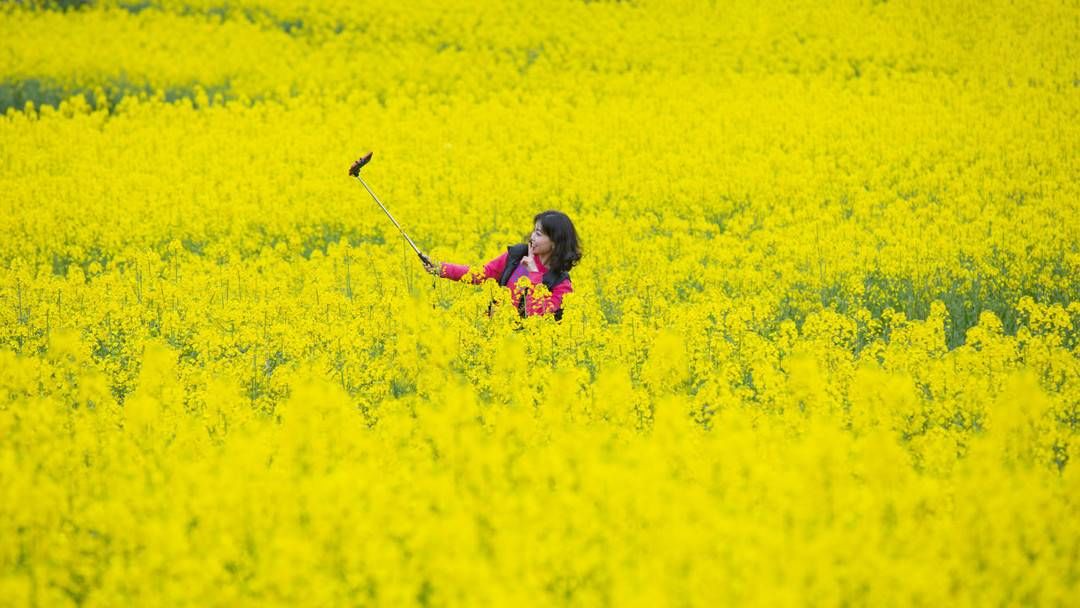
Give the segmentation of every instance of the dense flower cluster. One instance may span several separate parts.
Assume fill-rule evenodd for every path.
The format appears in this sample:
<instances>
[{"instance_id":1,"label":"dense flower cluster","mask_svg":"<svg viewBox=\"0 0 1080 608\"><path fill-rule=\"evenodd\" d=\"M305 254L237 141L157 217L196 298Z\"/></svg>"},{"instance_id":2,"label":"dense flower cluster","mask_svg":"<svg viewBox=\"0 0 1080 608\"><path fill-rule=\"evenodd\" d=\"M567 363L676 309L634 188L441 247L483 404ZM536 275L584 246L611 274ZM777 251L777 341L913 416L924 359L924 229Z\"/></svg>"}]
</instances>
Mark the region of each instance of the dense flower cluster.
<instances>
[{"instance_id":1,"label":"dense flower cluster","mask_svg":"<svg viewBox=\"0 0 1080 608\"><path fill-rule=\"evenodd\" d=\"M830 605L1075 604L1080 594L1080 235L1078 11L1066 3L788 2L345 2L150 0L61 9L56 2L0 6L0 331L0 598L17 605L730 605ZM433 259L479 265L523 239L537 211L560 208L574 219L585 245L562 320L518 317L504 290L431 278L347 169L368 148L376 151L363 176Z\"/></svg>"}]
</instances>

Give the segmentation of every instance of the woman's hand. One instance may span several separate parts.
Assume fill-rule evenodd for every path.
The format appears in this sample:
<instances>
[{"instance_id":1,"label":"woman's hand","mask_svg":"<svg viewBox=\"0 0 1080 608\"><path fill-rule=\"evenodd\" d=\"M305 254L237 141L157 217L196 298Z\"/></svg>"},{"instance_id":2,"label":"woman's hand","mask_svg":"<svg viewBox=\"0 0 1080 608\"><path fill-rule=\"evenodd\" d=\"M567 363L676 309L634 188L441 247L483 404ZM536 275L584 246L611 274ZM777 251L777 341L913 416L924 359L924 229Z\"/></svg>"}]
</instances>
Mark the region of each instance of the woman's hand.
<instances>
[{"instance_id":1,"label":"woman's hand","mask_svg":"<svg viewBox=\"0 0 1080 608\"><path fill-rule=\"evenodd\" d=\"M435 276L441 276L442 272L442 266L441 262L435 261L429 258L428 256L421 254L420 259L425 268L425 271Z\"/></svg>"},{"instance_id":2,"label":"woman's hand","mask_svg":"<svg viewBox=\"0 0 1080 608\"><path fill-rule=\"evenodd\" d=\"M522 262L526 267L529 272L537 272L538 270L533 254L532 243L528 243L528 252L526 256L522 258Z\"/></svg>"}]
</instances>

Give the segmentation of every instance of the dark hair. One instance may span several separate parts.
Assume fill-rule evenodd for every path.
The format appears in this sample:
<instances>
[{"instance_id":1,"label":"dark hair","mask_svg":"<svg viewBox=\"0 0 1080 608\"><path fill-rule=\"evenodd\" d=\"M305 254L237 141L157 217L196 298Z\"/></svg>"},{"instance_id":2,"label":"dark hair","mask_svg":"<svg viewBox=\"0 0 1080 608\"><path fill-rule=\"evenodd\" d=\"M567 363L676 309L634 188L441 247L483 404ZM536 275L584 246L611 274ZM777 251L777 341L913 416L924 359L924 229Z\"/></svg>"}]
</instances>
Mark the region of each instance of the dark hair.
<instances>
[{"instance_id":1,"label":"dark hair","mask_svg":"<svg viewBox=\"0 0 1080 608\"><path fill-rule=\"evenodd\" d=\"M556 272L568 271L578 263L582 256L578 235L572 222L566 214L558 211L549 210L537 214L534 218L534 224L539 221L542 231L553 241L553 250L550 260L550 269Z\"/></svg>"}]
</instances>

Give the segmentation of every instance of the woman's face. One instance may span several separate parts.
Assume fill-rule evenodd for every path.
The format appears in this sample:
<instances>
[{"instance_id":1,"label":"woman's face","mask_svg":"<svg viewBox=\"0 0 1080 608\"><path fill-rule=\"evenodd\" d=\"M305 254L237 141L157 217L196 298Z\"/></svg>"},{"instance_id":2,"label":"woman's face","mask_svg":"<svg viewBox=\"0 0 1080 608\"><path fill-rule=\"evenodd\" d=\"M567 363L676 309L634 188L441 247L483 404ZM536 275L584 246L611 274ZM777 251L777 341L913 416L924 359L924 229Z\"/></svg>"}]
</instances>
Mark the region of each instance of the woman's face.
<instances>
[{"instance_id":1,"label":"woman's face","mask_svg":"<svg viewBox=\"0 0 1080 608\"><path fill-rule=\"evenodd\" d=\"M550 254L553 250L553 243L546 233L545 234L539 221L535 223L534 229L529 239L531 250L534 255L543 256Z\"/></svg>"}]
</instances>

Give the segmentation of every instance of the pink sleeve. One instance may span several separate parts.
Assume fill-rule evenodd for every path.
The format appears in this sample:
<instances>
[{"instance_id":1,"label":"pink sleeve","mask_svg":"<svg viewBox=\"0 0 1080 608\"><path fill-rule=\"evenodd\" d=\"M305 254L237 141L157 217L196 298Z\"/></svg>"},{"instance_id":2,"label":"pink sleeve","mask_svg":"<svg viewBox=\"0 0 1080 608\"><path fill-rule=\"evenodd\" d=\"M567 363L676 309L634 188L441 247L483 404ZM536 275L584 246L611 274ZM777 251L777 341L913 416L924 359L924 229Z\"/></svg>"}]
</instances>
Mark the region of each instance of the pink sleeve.
<instances>
[{"instance_id":1,"label":"pink sleeve","mask_svg":"<svg viewBox=\"0 0 1080 608\"><path fill-rule=\"evenodd\" d=\"M526 306L530 315L541 315L554 312L561 308L564 295L573 291L572 283L568 278L555 286L552 290L550 296L539 298L533 298L531 294L527 295L527 301Z\"/></svg>"},{"instance_id":2,"label":"pink sleeve","mask_svg":"<svg viewBox=\"0 0 1080 608\"><path fill-rule=\"evenodd\" d=\"M470 277L472 283L477 284L489 279L493 279L497 280L501 275L506 265L507 253L503 254L487 263L483 268L483 274ZM470 267L466 265L443 263L442 268L441 277L457 281L462 280L470 271Z\"/></svg>"}]
</instances>

